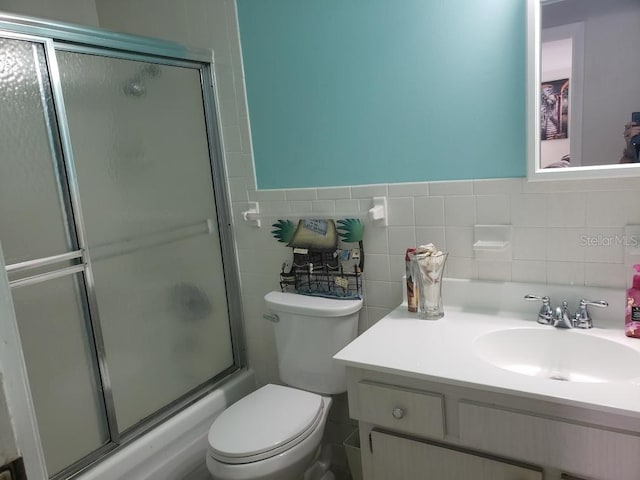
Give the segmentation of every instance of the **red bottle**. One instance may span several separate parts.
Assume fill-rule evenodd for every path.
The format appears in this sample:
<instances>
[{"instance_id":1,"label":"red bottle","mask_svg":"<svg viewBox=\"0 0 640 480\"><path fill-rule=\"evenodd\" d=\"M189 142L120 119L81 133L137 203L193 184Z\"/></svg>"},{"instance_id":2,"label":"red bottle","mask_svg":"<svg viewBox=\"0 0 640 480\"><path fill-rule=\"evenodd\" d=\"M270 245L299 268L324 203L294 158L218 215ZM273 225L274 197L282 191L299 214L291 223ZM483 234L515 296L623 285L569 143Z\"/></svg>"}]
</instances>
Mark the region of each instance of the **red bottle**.
<instances>
[{"instance_id":1,"label":"red bottle","mask_svg":"<svg viewBox=\"0 0 640 480\"><path fill-rule=\"evenodd\" d=\"M417 292L415 288L415 284L412 275L412 269L411 269L409 253L415 252L416 248L407 248L405 256L405 264L406 282L407 296L408 312L417 312L418 303Z\"/></svg>"}]
</instances>

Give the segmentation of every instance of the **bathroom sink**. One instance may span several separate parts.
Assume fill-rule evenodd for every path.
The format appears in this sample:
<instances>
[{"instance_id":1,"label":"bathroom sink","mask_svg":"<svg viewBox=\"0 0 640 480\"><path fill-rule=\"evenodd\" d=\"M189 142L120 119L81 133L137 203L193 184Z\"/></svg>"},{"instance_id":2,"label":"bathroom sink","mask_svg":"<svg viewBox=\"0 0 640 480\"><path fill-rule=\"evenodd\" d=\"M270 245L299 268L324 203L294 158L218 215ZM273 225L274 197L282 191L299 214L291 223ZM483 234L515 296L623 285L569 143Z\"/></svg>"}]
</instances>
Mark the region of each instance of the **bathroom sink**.
<instances>
[{"instance_id":1,"label":"bathroom sink","mask_svg":"<svg viewBox=\"0 0 640 480\"><path fill-rule=\"evenodd\" d=\"M640 364L640 352L620 343L591 335L583 331L549 328L519 328L494 331L479 336L473 343L474 353L483 360L500 368L524 375L562 381L590 383L601 383L625 381L639 376L634 366Z\"/></svg>"}]
</instances>

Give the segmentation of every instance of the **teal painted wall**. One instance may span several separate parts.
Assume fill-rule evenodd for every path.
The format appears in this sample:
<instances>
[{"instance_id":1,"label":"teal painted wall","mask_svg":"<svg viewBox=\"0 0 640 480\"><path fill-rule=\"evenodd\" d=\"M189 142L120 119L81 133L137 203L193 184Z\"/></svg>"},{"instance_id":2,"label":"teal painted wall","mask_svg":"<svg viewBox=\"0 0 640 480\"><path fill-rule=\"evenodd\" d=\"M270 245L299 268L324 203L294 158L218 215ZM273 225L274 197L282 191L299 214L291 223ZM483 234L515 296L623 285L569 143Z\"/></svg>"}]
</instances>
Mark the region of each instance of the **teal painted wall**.
<instances>
[{"instance_id":1,"label":"teal painted wall","mask_svg":"<svg viewBox=\"0 0 640 480\"><path fill-rule=\"evenodd\" d=\"M525 103L526 21L525 0L237 0L237 4L258 188L265 189L525 176Z\"/></svg>"}]
</instances>

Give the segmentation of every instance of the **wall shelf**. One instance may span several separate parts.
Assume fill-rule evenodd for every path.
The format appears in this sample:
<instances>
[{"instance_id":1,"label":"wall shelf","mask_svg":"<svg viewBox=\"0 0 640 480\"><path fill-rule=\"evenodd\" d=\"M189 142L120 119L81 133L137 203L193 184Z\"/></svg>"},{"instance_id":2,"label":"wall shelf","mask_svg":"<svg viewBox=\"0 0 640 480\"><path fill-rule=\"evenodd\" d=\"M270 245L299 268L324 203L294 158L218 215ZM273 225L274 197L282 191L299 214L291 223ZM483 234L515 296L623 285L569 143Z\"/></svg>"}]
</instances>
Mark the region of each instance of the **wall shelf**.
<instances>
[{"instance_id":1,"label":"wall shelf","mask_svg":"<svg viewBox=\"0 0 640 480\"><path fill-rule=\"evenodd\" d=\"M474 225L474 237L473 250L477 261L510 261L512 258L512 225Z\"/></svg>"}]
</instances>

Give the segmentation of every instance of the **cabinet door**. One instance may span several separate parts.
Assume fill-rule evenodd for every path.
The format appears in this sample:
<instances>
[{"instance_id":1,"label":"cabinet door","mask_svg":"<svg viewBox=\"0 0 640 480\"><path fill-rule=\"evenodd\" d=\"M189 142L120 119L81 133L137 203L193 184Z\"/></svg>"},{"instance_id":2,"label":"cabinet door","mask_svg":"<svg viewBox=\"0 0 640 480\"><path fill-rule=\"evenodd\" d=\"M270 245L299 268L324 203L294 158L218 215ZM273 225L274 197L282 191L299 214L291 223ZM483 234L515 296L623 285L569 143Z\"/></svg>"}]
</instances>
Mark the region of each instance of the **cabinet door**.
<instances>
[{"instance_id":1,"label":"cabinet door","mask_svg":"<svg viewBox=\"0 0 640 480\"><path fill-rule=\"evenodd\" d=\"M543 480L542 472L474 454L447 448L429 443L374 431L371 434L373 480L534 480Z\"/></svg>"}]
</instances>

